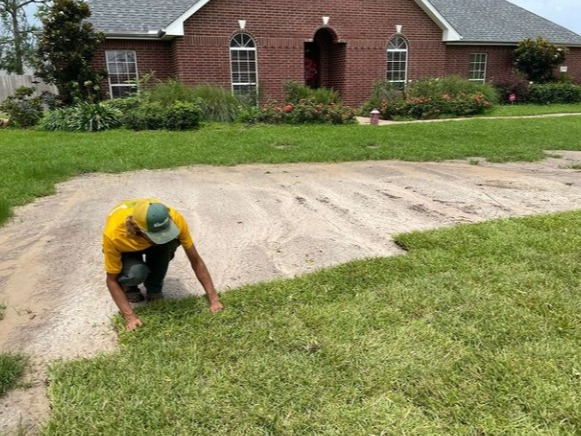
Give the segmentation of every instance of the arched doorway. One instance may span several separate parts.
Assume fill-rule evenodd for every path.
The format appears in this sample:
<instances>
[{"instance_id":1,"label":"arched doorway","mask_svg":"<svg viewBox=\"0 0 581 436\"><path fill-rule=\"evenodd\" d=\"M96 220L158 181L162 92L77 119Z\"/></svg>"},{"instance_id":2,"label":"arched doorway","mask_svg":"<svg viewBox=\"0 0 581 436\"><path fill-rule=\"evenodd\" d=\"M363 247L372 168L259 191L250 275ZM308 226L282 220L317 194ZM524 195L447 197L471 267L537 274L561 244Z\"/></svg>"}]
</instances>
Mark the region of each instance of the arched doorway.
<instances>
[{"instance_id":1,"label":"arched doorway","mask_svg":"<svg viewBox=\"0 0 581 436\"><path fill-rule=\"evenodd\" d=\"M330 28L321 28L316 32L312 41L305 42L304 47L305 85L315 89L321 87L333 89L341 93L345 80L345 62L346 50L345 43L338 43L336 34Z\"/></svg>"}]
</instances>

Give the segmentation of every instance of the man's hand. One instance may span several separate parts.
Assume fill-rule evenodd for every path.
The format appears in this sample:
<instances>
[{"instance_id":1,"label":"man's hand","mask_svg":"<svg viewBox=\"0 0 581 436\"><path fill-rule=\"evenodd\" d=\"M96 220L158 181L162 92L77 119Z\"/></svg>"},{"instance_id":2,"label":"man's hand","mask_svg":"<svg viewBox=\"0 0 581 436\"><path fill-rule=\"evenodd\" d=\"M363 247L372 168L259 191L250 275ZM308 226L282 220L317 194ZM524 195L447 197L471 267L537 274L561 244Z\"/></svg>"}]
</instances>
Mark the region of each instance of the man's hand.
<instances>
[{"instance_id":1,"label":"man's hand","mask_svg":"<svg viewBox=\"0 0 581 436\"><path fill-rule=\"evenodd\" d=\"M217 301L218 302L211 303L210 306L209 310L213 313L216 313L222 311L224 308L221 302Z\"/></svg>"},{"instance_id":2,"label":"man's hand","mask_svg":"<svg viewBox=\"0 0 581 436\"><path fill-rule=\"evenodd\" d=\"M198 279L204 289L210 305L209 309L212 313L216 313L222 311L224 307L220 301L209 272L203 260L197 251L194 245L184 250Z\"/></svg>"},{"instance_id":3,"label":"man's hand","mask_svg":"<svg viewBox=\"0 0 581 436\"><path fill-rule=\"evenodd\" d=\"M142 321L136 316L134 315L130 315L132 316L127 316L125 319L126 323L126 327L127 331L132 331L134 330L138 327L143 325Z\"/></svg>"}]
</instances>

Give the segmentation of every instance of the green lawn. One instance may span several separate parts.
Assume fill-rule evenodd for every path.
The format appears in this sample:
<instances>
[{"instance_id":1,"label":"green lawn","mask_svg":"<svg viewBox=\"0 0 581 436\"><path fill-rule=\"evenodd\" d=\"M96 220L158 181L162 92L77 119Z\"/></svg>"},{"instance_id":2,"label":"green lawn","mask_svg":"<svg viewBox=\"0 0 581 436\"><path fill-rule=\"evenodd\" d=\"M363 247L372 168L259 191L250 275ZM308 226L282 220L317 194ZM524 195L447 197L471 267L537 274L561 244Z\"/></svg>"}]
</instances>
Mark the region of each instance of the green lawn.
<instances>
[{"instance_id":1,"label":"green lawn","mask_svg":"<svg viewBox=\"0 0 581 436\"><path fill-rule=\"evenodd\" d=\"M2 396L17 384L18 379L23 375L27 360L26 357L20 354L8 353L0 353L0 396ZM4 317L6 306L0 303L0 319L1 321Z\"/></svg>"},{"instance_id":2,"label":"green lawn","mask_svg":"<svg viewBox=\"0 0 581 436\"><path fill-rule=\"evenodd\" d=\"M506 116L528 116L552 114L571 113L581 113L581 104L565 104L543 105L536 105L528 104L520 105L497 105L495 106L483 116L491 117Z\"/></svg>"},{"instance_id":3,"label":"green lawn","mask_svg":"<svg viewBox=\"0 0 581 436\"><path fill-rule=\"evenodd\" d=\"M558 149L581 150L581 116L568 116L563 118L494 120L478 119L453 122L395 125L382 127L353 125L343 126L263 126L247 127L239 125L214 124L192 132L130 132L121 130L99 133L55 133L35 131L0 130L0 225L8 218L12 207L30 202L36 197L53 193L56 183L80 174L92 172L118 172L146 168L166 168L192 164L233 165L246 163L327 162L392 159L415 161L434 161L479 157L498 162L522 160L532 161L542 159L545 151Z\"/></svg>"},{"instance_id":4,"label":"green lawn","mask_svg":"<svg viewBox=\"0 0 581 436\"><path fill-rule=\"evenodd\" d=\"M385 434L552 434L581 434L581 264L581 211L551 216L506 220L398 236L398 242L409 250L408 255L354 262L301 277L244 287L223 295L227 310L212 317L203 298L190 298L179 301L166 301L139 311L146 325L136 333L121 333L121 350L115 354L53 366L51 376L52 417L46 429L46 435L77 434L176 434L191 435L325 434L344 435Z\"/></svg>"}]
</instances>

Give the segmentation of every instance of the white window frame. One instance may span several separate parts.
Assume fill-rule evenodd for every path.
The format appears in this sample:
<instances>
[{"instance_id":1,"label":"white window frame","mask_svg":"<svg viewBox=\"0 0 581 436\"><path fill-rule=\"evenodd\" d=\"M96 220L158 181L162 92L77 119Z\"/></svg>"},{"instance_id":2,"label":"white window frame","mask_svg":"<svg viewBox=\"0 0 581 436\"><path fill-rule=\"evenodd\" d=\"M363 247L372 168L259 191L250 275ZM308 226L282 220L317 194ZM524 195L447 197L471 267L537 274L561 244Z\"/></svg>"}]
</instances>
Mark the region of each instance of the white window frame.
<instances>
[{"instance_id":1,"label":"white window frame","mask_svg":"<svg viewBox=\"0 0 581 436\"><path fill-rule=\"evenodd\" d=\"M253 37L247 33L241 32L236 34L230 39L230 55L231 87L232 94L244 97L245 96L256 99L258 95L258 64L256 43ZM253 53L253 60L242 60L237 56L244 51L246 54ZM249 80L245 81L235 80L236 78L240 78L243 74L247 74ZM241 73L240 65L246 61L247 71ZM255 88L253 92L240 92L241 87L247 91L251 87ZM252 75L255 80L250 80ZM236 38L242 38L241 42ZM236 66L238 69L234 70Z\"/></svg>"},{"instance_id":2,"label":"white window frame","mask_svg":"<svg viewBox=\"0 0 581 436\"><path fill-rule=\"evenodd\" d=\"M478 82L484 84L486 80L487 60L487 53L473 53L470 55L469 72L469 81Z\"/></svg>"},{"instance_id":3,"label":"white window frame","mask_svg":"<svg viewBox=\"0 0 581 436\"><path fill-rule=\"evenodd\" d=\"M398 85L404 88L407 82L409 53L407 40L400 35L396 35L389 40L387 50L387 54L386 77L389 82ZM394 60L390 59L391 56L396 55L401 56L402 53L405 58L403 61L400 59ZM396 75L400 75L402 71L403 71L403 79L392 79ZM397 64L400 68L397 69L391 68ZM403 64L403 70L401 68Z\"/></svg>"},{"instance_id":4,"label":"white window frame","mask_svg":"<svg viewBox=\"0 0 581 436\"><path fill-rule=\"evenodd\" d=\"M136 51L132 50L107 50L105 53L108 76L109 92L110 98L122 98L126 95L116 95L113 91L114 89L125 88L130 88L134 91L137 90L137 82L139 78L137 56ZM124 72L120 73L112 73L112 64L129 65L133 64L135 72L130 72L130 68L126 68ZM127 80L121 83L112 83L111 76L119 75L123 75L123 74L127 76ZM113 57L117 57L117 53L124 53L124 61L118 61L114 62L110 61L110 53ZM132 62L127 61L127 53L132 53L134 61ZM130 80L133 83L129 83Z\"/></svg>"}]
</instances>

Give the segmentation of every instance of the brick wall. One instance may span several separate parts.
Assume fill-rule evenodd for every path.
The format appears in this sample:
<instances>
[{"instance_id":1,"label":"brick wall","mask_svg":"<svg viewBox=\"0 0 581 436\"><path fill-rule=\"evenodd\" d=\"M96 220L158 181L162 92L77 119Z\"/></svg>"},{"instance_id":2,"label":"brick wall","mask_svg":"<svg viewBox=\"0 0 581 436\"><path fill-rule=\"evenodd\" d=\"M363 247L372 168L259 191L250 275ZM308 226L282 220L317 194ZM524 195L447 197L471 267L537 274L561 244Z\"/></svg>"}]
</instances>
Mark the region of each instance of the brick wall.
<instances>
[{"instance_id":1,"label":"brick wall","mask_svg":"<svg viewBox=\"0 0 581 436\"><path fill-rule=\"evenodd\" d=\"M570 48L570 50L566 60L564 63L568 68L567 74L576 80L581 85L581 48Z\"/></svg>"},{"instance_id":2,"label":"brick wall","mask_svg":"<svg viewBox=\"0 0 581 436\"><path fill-rule=\"evenodd\" d=\"M470 53L488 52L488 79L510 68L512 47L445 46L442 42L442 30L411 0L320 0L308 2L297 0L278 2L263 0L212 0L185 23L185 36L176 38L170 42L108 40L97 57L104 64L103 49L132 49L138 51L138 65L140 73L154 71L156 76L161 79L173 76L187 84L210 83L230 88L231 81L229 45L231 37L239 31L238 20L246 20L245 31L255 39L257 50L258 80L262 96L279 100L283 98L283 83L288 80L304 81L304 44L315 41L320 47L321 84L338 90L346 104L357 106L369 96L374 80L385 78L388 40L395 35L395 25L403 25L402 35L408 42L408 79L442 76L448 74L468 75ZM577 71L581 77L581 49L577 49L570 59L570 72ZM330 17L328 25L323 26L322 16Z\"/></svg>"},{"instance_id":3,"label":"brick wall","mask_svg":"<svg viewBox=\"0 0 581 436\"><path fill-rule=\"evenodd\" d=\"M484 53L488 55L486 78L487 82L493 82L496 77L500 77L511 71L513 67L513 61L512 57L515 46L456 46L452 45L447 47L446 52L446 64L445 73L457 75L464 77L468 77L470 58L471 54ZM568 73L571 77L581 79L581 48L570 48L569 55L564 63L568 68ZM558 67L555 72L558 72Z\"/></svg>"},{"instance_id":4,"label":"brick wall","mask_svg":"<svg viewBox=\"0 0 581 436\"><path fill-rule=\"evenodd\" d=\"M132 49L138 52L139 72L155 71L158 78L176 76L186 84L211 83L230 88L231 84L229 42L232 35L239 31L238 20L243 19L247 22L245 31L255 38L258 58L258 78L262 95L276 99L283 99L282 84L288 80L304 81L304 44L314 40L327 48L321 52L321 80L323 85L331 86L339 91L347 104L357 105L367 98L375 79L385 78L387 42L394 35L396 23L403 26L402 34L409 42L409 79L443 74L445 65L445 46L441 43L442 32L424 12L412 0L393 0L389 2L377 0L320 0L309 2L290 0L283 2L271 2L265 7L265 0L212 0L185 23L185 36L177 38L169 43L141 41L128 41L108 40L98 57L104 67L104 49ZM322 16L330 16L329 26L323 26Z\"/></svg>"},{"instance_id":5,"label":"brick wall","mask_svg":"<svg viewBox=\"0 0 581 436\"><path fill-rule=\"evenodd\" d=\"M441 42L442 32L414 1L406 0L381 1L377 0L320 0L309 2L290 0L283 2L270 2L265 7L265 0L242 0L235 2L224 0L212 0L185 23L186 37L176 40L175 44L184 55L177 62L178 75L187 83L211 82L230 85L229 39L238 29L238 19L246 20L246 31L255 38L258 51L258 75L262 92L271 98L283 99L282 85L285 80L303 81L304 44L315 39L321 46L321 84L334 87L340 92L344 101L349 104L359 104L369 95L374 80L385 77L387 41L394 34L396 23L403 26L403 34L410 42L409 78L441 74L444 66L445 47ZM323 27L322 16L331 17L326 30L316 33Z\"/></svg>"},{"instance_id":6,"label":"brick wall","mask_svg":"<svg viewBox=\"0 0 581 436\"><path fill-rule=\"evenodd\" d=\"M446 52L446 66L445 71L446 75L457 75L468 78L471 55L483 53L487 54L486 82L493 81L495 77L504 75L512 70L512 53L516 47L502 46L456 46L452 45L447 47Z\"/></svg>"}]
</instances>

